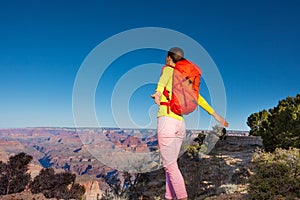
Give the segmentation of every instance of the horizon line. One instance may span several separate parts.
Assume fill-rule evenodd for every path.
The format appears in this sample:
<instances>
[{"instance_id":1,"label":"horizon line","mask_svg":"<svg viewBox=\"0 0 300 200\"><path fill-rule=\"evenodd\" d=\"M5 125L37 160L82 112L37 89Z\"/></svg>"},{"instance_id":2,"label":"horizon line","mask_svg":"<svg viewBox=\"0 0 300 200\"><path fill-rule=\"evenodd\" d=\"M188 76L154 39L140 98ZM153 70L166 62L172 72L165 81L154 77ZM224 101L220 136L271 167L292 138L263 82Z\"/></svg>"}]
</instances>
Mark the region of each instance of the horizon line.
<instances>
[{"instance_id":1,"label":"horizon line","mask_svg":"<svg viewBox=\"0 0 300 200\"><path fill-rule=\"evenodd\" d=\"M139 130L137 129L146 130L155 130L158 128L143 128L125 127L112 127L108 126L104 127L79 127L61 126L32 126L34 127L29 126L27 127L11 127L3 128L5 127L0 127L0 130L9 129L26 129L43 128L52 128L69 129L118 129L123 130L121 129L126 129ZM228 129L226 128L227 131L239 131L248 132L251 130L246 130ZM194 129L190 128L185 130L197 130L206 131L213 130L211 129Z\"/></svg>"}]
</instances>

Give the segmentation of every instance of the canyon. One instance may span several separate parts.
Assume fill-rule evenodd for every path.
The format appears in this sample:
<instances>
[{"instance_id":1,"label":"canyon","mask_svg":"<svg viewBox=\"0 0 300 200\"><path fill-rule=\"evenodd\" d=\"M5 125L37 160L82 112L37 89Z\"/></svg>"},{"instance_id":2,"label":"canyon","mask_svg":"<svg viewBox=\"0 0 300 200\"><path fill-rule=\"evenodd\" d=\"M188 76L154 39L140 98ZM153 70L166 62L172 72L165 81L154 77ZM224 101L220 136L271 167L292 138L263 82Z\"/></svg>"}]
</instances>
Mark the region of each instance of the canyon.
<instances>
[{"instance_id":1,"label":"canyon","mask_svg":"<svg viewBox=\"0 0 300 200\"><path fill-rule=\"evenodd\" d=\"M37 175L42 168L52 167L58 172L67 171L76 174L77 178L76 181L86 188L85 199L91 200L99 198L109 187L103 178L120 175L125 171L136 173L138 172L146 174L153 173L159 173L162 168L157 146L156 130L152 129L129 129L107 128L67 128L45 127L36 127L32 128L0 129L0 160L5 162L11 156L20 152L24 152L33 156L33 160L29 167L29 171L33 179ZM227 135L227 144L234 144L258 146L262 143L259 139L248 136L246 131L228 131ZM188 130L186 134L190 136L188 141L192 141L195 135L201 132L207 133L206 131L194 130ZM161 180L159 175L157 180Z\"/></svg>"}]
</instances>

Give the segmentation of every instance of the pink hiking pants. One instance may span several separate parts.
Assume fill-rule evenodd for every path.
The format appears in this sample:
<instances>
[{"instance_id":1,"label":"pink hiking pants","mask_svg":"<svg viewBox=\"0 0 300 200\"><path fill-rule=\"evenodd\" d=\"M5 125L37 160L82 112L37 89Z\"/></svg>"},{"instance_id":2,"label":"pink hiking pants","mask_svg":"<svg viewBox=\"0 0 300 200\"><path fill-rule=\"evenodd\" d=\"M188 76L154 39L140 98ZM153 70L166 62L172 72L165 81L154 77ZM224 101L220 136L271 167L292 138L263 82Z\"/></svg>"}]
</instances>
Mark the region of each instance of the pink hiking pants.
<instances>
[{"instance_id":1,"label":"pink hiking pants","mask_svg":"<svg viewBox=\"0 0 300 200\"><path fill-rule=\"evenodd\" d=\"M157 126L158 142L159 148L166 174L166 189L165 198L169 199L173 199L178 198L176 199L186 198L187 194L183 177L178 167L177 161L179 153L183 140L185 136L185 122L180 120L165 116L163 116L158 118L158 128Z\"/></svg>"}]
</instances>

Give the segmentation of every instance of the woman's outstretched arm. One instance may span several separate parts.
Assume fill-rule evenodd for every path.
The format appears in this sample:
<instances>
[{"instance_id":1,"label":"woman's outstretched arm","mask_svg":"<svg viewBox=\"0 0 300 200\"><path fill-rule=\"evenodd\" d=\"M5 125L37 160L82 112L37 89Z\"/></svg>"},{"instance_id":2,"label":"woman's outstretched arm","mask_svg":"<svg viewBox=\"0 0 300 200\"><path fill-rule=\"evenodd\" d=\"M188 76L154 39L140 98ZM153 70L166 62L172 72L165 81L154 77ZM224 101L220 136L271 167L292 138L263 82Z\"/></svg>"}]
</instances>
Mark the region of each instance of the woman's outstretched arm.
<instances>
[{"instance_id":1,"label":"woman's outstretched arm","mask_svg":"<svg viewBox=\"0 0 300 200\"><path fill-rule=\"evenodd\" d=\"M214 111L214 110L200 94L199 93L198 100L198 105L200 106L211 115L223 126L228 127L229 124L228 123L224 118Z\"/></svg>"}]
</instances>

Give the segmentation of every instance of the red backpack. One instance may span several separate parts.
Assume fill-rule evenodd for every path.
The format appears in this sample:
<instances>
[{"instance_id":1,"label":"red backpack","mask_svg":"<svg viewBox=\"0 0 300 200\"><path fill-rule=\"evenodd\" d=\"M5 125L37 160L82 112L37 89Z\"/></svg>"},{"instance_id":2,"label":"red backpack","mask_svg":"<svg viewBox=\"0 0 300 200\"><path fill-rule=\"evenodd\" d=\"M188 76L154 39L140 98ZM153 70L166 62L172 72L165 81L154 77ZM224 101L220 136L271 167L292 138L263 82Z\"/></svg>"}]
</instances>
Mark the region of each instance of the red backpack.
<instances>
[{"instance_id":1,"label":"red backpack","mask_svg":"<svg viewBox=\"0 0 300 200\"><path fill-rule=\"evenodd\" d=\"M173 76L172 91L172 95L170 99L169 91L167 91L165 87L163 94L164 94L169 102L161 102L161 105L167 105L167 111L169 114L169 108L173 112L178 115L186 115L192 112L197 108L198 104L198 99L200 84L200 79L202 71L198 66L191 62L187 60L181 60L176 63L174 69Z\"/></svg>"}]
</instances>

